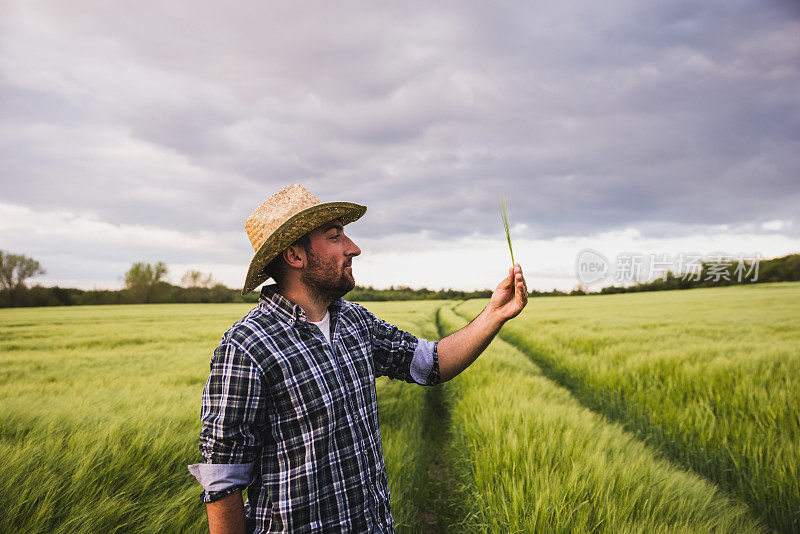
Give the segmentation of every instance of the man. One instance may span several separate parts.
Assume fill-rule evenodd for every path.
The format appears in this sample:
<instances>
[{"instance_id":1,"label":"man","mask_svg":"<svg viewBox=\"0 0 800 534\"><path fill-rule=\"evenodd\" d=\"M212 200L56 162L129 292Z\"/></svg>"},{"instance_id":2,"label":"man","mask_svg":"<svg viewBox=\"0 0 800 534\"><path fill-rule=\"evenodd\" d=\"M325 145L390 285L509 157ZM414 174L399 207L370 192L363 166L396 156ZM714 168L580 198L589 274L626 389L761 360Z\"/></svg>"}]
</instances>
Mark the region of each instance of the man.
<instances>
[{"instance_id":1,"label":"man","mask_svg":"<svg viewBox=\"0 0 800 534\"><path fill-rule=\"evenodd\" d=\"M245 226L255 252L242 292L246 293L272 276L276 283L263 288L258 306L233 325L224 335L211 360L211 372L203 394L200 450L206 462L188 467L203 486L210 533L279 532L393 532L387 479L380 438L374 380L378 375L430 386L452 378L469 366L488 345L505 321L519 314L527 302L527 288L518 264L498 286L485 310L467 326L436 343L420 339L376 318L362 306L340 299L355 286L351 260L362 251L345 235L343 226L363 216L366 207L346 202L321 203L300 185L292 185L273 195L251 214ZM248 500L243 505L241 491L246 487Z\"/></svg>"}]
</instances>

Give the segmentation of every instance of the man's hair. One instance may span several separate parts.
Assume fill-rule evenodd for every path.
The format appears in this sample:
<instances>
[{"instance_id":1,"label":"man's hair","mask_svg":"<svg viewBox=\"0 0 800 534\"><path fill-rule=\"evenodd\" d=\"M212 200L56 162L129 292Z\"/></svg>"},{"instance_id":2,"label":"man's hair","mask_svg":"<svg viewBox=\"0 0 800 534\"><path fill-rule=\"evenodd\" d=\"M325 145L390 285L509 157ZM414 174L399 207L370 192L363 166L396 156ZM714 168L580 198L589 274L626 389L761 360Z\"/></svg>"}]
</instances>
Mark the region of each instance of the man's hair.
<instances>
[{"instance_id":1,"label":"man's hair","mask_svg":"<svg viewBox=\"0 0 800 534\"><path fill-rule=\"evenodd\" d=\"M283 258L283 251L281 251L278 256L273 259L263 270L262 272L268 276L273 278L277 283L280 283L284 275L287 264L285 262ZM301 246L305 252L309 253L311 246L309 235L308 232L294 242L291 246Z\"/></svg>"}]
</instances>

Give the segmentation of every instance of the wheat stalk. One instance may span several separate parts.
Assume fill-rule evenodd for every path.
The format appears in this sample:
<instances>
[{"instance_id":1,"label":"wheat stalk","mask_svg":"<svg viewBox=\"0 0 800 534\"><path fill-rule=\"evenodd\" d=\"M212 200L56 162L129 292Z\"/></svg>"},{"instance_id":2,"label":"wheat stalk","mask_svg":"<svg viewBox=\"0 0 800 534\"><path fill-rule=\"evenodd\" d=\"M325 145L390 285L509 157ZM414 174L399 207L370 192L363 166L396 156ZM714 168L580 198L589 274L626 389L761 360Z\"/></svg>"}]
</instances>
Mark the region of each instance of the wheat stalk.
<instances>
[{"instance_id":1,"label":"wheat stalk","mask_svg":"<svg viewBox=\"0 0 800 534\"><path fill-rule=\"evenodd\" d=\"M512 260L512 267L516 265L514 258L512 245L510 236L510 232L504 195L501 194L499 201L501 216L503 223Z\"/></svg>"}]
</instances>

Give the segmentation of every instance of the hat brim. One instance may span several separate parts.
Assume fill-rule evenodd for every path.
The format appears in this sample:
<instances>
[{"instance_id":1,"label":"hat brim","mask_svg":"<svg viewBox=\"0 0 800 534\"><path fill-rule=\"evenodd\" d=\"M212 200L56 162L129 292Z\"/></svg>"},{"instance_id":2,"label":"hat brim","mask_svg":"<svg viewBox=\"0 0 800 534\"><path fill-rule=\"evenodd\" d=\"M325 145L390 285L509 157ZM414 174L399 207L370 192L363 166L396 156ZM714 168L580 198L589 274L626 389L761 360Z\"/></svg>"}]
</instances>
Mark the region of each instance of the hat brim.
<instances>
[{"instance_id":1,"label":"hat brim","mask_svg":"<svg viewBox=\"0 0 800 534\"><path fill-rule=\"evenodd\" d=\"M263 269L279 254L298 239L315 228L336 219L340 219L343 225L356 221L367 211L365 206L348 202L328 202L313 206L299 212L288 219L267 238L252 258L242 292L242 296L268 280L270 276L263 274Z\"/></svg>"}]
</instances>

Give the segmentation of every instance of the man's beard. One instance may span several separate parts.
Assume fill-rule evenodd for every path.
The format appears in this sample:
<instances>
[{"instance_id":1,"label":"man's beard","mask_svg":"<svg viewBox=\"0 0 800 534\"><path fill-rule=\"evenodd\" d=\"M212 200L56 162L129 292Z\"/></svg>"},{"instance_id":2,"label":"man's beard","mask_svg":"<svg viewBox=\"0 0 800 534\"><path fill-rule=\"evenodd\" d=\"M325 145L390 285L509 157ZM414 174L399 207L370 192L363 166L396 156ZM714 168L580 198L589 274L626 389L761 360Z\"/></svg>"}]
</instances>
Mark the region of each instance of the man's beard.
<instances>
[{"instance_id":1,"label":"man's beard","mask_svg":"<svg viewBox=\"0 0 800 534\"><path fill-rule=\"evenodd\" d=\"M332 302L343 296L355 287L354 279L348 276L343 267L339 267L334 260L326 261L309 250L307 254L308 265L301 275L301 280L308 290L310 295L319 302Z\"/></svg>"}]
</instances>

